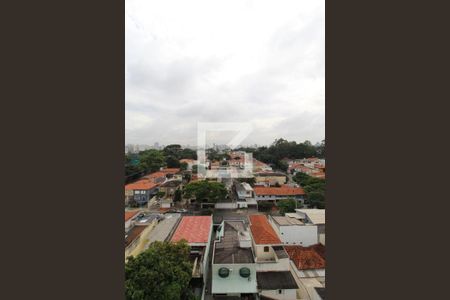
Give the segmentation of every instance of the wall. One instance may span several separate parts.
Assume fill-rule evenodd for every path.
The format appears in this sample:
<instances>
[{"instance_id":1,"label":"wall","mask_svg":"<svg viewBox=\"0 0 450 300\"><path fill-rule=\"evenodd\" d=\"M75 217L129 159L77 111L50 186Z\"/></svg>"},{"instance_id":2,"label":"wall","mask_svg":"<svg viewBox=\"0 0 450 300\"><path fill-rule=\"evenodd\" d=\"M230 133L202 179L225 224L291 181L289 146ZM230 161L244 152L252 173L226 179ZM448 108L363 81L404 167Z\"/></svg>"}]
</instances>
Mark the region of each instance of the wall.
<instances>
[{"instance_id":1,"label":"wall","mask_svg":"<svg viewBox=\"0 0 450 300\"><path fill-rule=\"evenodd\" d=\"M125 222L125 231L128 231L131 227L135 219L135 217L132 218Z\"/></svg>"},{"instance_id":2,"label":"wall","mask_svg":"<svg viewBox=\"0 0 450 300\"><path fill-rule=\"evenodd\" d=\"M319 234L319 242L323 245L325 246L325 234Z\"/></svg>"},{"instance_id":3,"label":"wall","mask_svg":"<svg viewBox=\"0 0 450 300\"><path fill-rule=\"evenodd\" d=\"M261 261L270 260L275 260L275 253L271 246L272 245L258 245L253 241L253 247L256 259ZM269 247L269 252L264 252L264 247L267 246Z\"/></svg>"},{"instance_id":4,"label":"wall","mask_svg":"<svg viewBox=\"0 0 450 300\"><path fill-rule=\"evenodd\" d=\"M228 202L220 203L221 202L215 204L215 206L216 209L233 209L237 208L237 203L235 202Z\"/></svg>"},{"instance_id":5,"label":"wall","mask_svg":"<svg viewBox=\"0 0 450 300\"><path fill-rule=\"evenodd\" d=\"M207 245L205 250L203 262L203 278L205 285L207 277L206 274L208 274L209 262L209 255L212 237L213 235L213 222L211 221L210 233ZM212 217L211 218L212 220Z\"/></svg>"},{"instance_id":6,"label":"wall","mask_svg":"<svg viewBox=\"0 0 450 300\"><path fill-rule=\"evenodd\" d=\"M288 271L290 267L289 266L289 258L285 258L272 262L263 262L257 263L256 268L258 272L271 271Z\"/></svg>"},{"instance_id":7,"label":"wall","mask_svg":"<svg viewBox=\"0 0 450 300\"><path fill-rule=\"evenodd\" d=\"M158 221L154 220L148 226L145 230L141 232L141 233L125 250L125 258L131 255L135 256L142 252L143 251L145 246L148 242L148 236L155 226L157 222Z\"/></svg>"},{"instance_id":8,"label":"wall","mask_svg":"<svg viewBox=\"0 0 450 300\"><path fill-rule=\"evenodd\" d=\"M238 201L237 204L237 208L247 208L248 206L246 201Z\"/></svg>"},{"instance_id":9,"label":"wall","mask_svg":"<svg viewBox=\"0 0 450 300\"><path fill-rule=\"evenodd\" d=\"M273 226L284 244L295 245L308 246L313 245L318 243L317 226L313 225L296 225L292 226L279 226L281 227Z\"/></svg>"},{"instance_id":10,"label":"wall","mask_svg":"<svg viewBox=\"0 0 450 300\"><path fill-rule=\"evenodd\" d=\"M284 289L286 290L282 290L282 294L279 294L278 290L265 290L261 291L261 295L265 296L272 299L289 300L294 300L297 298L296 295L296 289Z\"/></svg>"},{"instance_id":11,"label":"wall","mask_svg":"<svg viewBox=\"0 0 450 300\"><path fill-rule=\"evenodd\" d=\"M292 197L293 196L283 196L265 195L256 195L255 199L258 201L277 200L275 201L281 200L288 199ZM303 196L298 195L298 196L293 197L293 199L297 200L299 204L304 204L304 200Z\"/></svg>"}]
</instances>

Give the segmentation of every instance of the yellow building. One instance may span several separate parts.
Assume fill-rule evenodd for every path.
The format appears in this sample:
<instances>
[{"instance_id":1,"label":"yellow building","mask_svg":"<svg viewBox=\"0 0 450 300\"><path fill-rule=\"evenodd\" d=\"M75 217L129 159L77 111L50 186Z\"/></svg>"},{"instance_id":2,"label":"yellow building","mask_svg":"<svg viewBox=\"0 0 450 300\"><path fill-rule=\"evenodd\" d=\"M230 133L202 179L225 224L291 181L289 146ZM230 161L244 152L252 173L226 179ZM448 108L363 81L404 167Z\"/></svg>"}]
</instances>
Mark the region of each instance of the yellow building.
<instances>
[{"instance_id":1,"label":"yellow building","mask_svg":"<svg viewBox=\"0 0 450 300\"><path fill-rule=\"evenodd\" d=\"M157 219L155 218L150 221L142 225L135 224L132 228L125 233L125 261L128 256L136 256L144 250L149 241L148 238L150 233L153 229L157 223Z\"/></svg>"}]
</instances>

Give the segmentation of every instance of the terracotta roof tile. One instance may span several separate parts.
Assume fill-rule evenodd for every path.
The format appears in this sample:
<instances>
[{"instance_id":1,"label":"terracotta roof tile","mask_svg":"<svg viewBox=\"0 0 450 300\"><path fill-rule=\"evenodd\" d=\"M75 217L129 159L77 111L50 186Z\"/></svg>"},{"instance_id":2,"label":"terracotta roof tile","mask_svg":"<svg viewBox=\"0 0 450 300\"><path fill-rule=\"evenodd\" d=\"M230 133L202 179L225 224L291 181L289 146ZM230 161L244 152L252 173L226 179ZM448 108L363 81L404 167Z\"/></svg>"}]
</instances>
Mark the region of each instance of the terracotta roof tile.
<instances>
[{"instance_id":1,"label":"terracotta roof tile","mask_svg":"<svg viewBox=\"0 0 450 300\"><path fill-rule=\"evenodd\" d=\"M133 211L125 211L125 222L127 221L136 215L140 212L139 210L135 210Z\"/></svg>"},{"instance_id":2,"label":"terracotta roof tile","mask_svg":"<svg viewBox=\"0 0 450 300\"><path fill-rule=\"evenodd\" d=\"M147 179L143 179L136 182L125 185L125 190L149 190L159 185Z\"/></svg>"},{"instance_id":3,"label":"terracotta roof tile","mask_svg":"<svg viewBox=\"0 0 450 300\"><path fill-rule=\"evenodd\" d=\"M186 216L183 217L174 234L171 241L175 242L179 241L183 239L190 243L207 243L209 239L212 221L212 216Z\"/></svg>"},{"instance_id":4,"label":"terracotta roof tile","mask_svg":"<svg viewBox=\"0 0 450 300\"><path fill-rule=\"evenodd\" d=\"M291 259L299 270L319 269L325 268L325 247L321 244L317 244L312 246L307 247L297 246L285 246L285 249Z\"/></svg>"},{"instance_id":5,"label":"terracotta roof tile","mask_svg":"<svg viewBox=\"0 0 450 300\"><path fill-rule=\"evenodd\" d=\"M264 195L285 196L305 195L305 193L303 189L299 187L291 187L287 186L275 187L266 187L254 186L254 191L256 195Z\"/></svg>"},{"instance_id":6,"label":"terracotta roof tile","mask_svg":"<svg viewBox=\"0 0 450 300\"><path fill-rule=\"evenodd\" d=\"M281 244L281 242L277 235L268 221L266 215L249 215L250 223L251 223L250 227L253 238L256 244Z\"/></svg>"}]
</instances>

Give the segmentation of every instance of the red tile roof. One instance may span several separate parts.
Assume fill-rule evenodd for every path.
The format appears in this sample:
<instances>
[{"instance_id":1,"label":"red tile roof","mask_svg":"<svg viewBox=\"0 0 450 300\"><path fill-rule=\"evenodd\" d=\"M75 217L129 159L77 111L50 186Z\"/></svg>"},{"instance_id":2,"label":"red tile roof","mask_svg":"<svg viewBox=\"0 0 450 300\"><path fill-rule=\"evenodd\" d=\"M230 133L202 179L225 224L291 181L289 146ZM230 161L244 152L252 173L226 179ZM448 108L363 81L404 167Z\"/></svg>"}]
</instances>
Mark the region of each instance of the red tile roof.
<instances>
[{"instance_id":1,"label":"red tile roof","mask_svg":"<svg viewBox=\"0 0 450 300\"><path fill-rule=\"evenodd\" d=\"M275 187L264 187L256 186L253 188L256 195L264 195L285 196L305 195L305 193L303 189L299 187L291 187L287 186Z\"/></svg>"},{"instance_id":2,"label":"red tile roof","mask_svg":"<svg viewBox=\"0 0 450 300\"><path fill-rule=\"evenodd\" d=\"M125 222L127 221L136 215L140 212L139 210L135 210L133 211L125 211Z\"/></svg>"},{"instance_id":3,"label":"red tile roof","mask_svg":"<svg viewBox=\"0 0 450 300\"><path fill-rule=\"evenodd\" d=\"M250 223L250 227L253 238L256 244L281 244L281 242L277 235L268 221L266 215L249 215Z\"/></svg>"},{"instance_id":4,"label":"red tile roof","mask_svg":"<svg viewBox=\"0 0 450 300\"><path fill-rule=\"evenodd\" d=\"M295 246L285 246L285 249L291 259L299 270L318 269L325 268L325 247L321 244L317 244L309 247Z\"/></svg>"},{"instance_id":5,"label":"red tile roof","mask_svg":"<svg viewBox=\"0 0 450 300\"><path fill-rule=\"evenodd\" d=\"M183 217L172 238L171 241L175 242L179 241L183 239L190 243L207 243L209 239L211 228L212 220L212 216L187 216Z\"/></svg>"},{"instance_id":6,"label":"red tile roof","mask_svg":"<svg viewBox=\"0 0 450 300\"><path fill-rule=\"evenodd\" d=\"M147 179L143 179L136 182L125 185L125 190L148 190L152 189L158 185Z\"/></svg>"},{"instance_id":7,"label":"red tile roof","mask_svg":"<svg viewBox=\"0 0 450 300\"><path fill-rule=\"evenodd\" d=\"M167 173L161 171L157 171L157 172L152 173L145 176L144 177L144 178L153 179L161 177L165 177Z\"/></svg>"}]
</instances>

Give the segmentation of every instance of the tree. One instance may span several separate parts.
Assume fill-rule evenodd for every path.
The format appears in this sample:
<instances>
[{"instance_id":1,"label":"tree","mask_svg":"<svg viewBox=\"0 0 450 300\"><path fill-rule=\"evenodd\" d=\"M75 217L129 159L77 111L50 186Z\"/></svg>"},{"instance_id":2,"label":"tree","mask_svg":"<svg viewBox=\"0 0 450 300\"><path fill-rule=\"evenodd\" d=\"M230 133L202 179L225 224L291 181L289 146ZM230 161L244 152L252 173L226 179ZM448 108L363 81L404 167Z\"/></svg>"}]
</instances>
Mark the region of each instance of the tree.
<instances>
[{"instance_id":1,"label":"tree","mask_svg":"<svg viewBox=\"0 0 450 300\"><path fill-rule=\"evenodd\" d=\"M175 190L174 196L174 200L172 201L176 202L180 202L182 198L182 193L180 189L176 189L178 190Z\"/></svg>"},{"instance_id":2,"label":"tree","mask_svg":"<svg viewBox=\"0 0 450 300\"><path fill-rule=\"evenodd\" d=\"M185 186L184 190L184 194L186 198L195 198L197 201L214 203L221 200L225 199L228 193L226 189L224 184L222 183L211 181L202 180L202 181L191 182Z\"/></svg>"},{"instance_id":3,"label":"tree","mask_svg":"<svg viewBox=\"0 0 450 300\"><path fill-rule=\"evenodd\" d=\"M261 211L268 211L273 207L273 203L270 201L259 201L258 204L258 209Z\"/></svg>"},{"instance_id":4,"label":"tree","mask_svg":"<svg viewBox=\"0 0 450 300\"><path fill-rule=\"evenodd\" d=\"M320 144L318 144L315 146L316 150L317 156L321 158L325 158L325 140L322 140Z\"/></svg>"},{"instance_id":5,"label":"tree","mask_svg":"<svg viewBox=\"0 0 450 300\"><path fill-rule=\"evenodd\" d=\"M187 182L190 182L191 180L191 174L190 173L186 173L183 175L183 179Z\"/></svg>"},{"instance_id":6,"label":"tree","mask_svg":"<svg viewBox=\"0 0 450 300\"><path fill-rule=\"evenodd\" d=\"M304 182L310 178L311 178L310 176L304 173L300 172L298 172L293 178L293 180L300 184L301 185L303 185Z\"/></svg>"},{"instance_id":7,"label":"tree","mask_svg":"<svg viewBox=\"0 0 450 300\"><path fill-rule=\"evenodd\" d=\"M167 156L172 156L179 160L180 159L197 159L197 155L196 151L193 150L188 148L182 148L181 145L177 144L173 144L166 146L163 150L164 154Z\"/></svg>"},{"instance_id":8,"label":"tree","mask_svg":"<svg viewBox=\"0 0 450 300\"><path fill-rule=\"evenodd\" d=\"M189 165L185 162L181 162L180 165L180 169L183 171L187 170L188 166Z\"/></svg>"},{"instance_id":9,"label":"tree","mask_svg":"<svg viewBox=\"0 0 450 300\"><path fill-rule=\"evenodd\" d=\"M189 288L189 283L191 279L192 270L192 266L189 260L189 247L185 241L176 243L162 242L157 241L151 244L149 248L137 256L128 257L125 266L125 295L126 299L134 300L149 299L187 299L193 296Z\"/></svg>"},{"instance_id":10,"label":"tree","mask_svg":"<svg viewBox=\"0 0 450 300\"><path fill-rule=\"evenodd\" d=\"M286 213L291 212L295 212L295 208L299 208L297 206L296 200L292 199L286 199L284 200L280 200L277 202L277 206L279 209L280 214L284 215Z\"/></svg>"},{"instance_id":11,"label":"tree","mask_svg":"<svg viewBox=\"0 0 450 300\"><path fill-rule=\"evenodd\" d=\"M180 153L182 150L181 145L177 144L172 144L165 147L164 147L163 151L166 156L173 156L178 157Z\"/></svg>"},{"instance_id":12,"label":"tree","mask_svg":"<svg viewBox=\"0 0 450 300\"><path fill-rule=\"evenodd\" d=\"M325 197L323 193L319 191L313 191L308 194L308 199L309 205L310 207L322 209L325 208Z\"/></svg>"},{"instance_id":13,"label":"tree","mask_svg":"<svg viewBox=\"0 0 450 300\"><path fill-rule=\"evenodd\" d=\"M299 183L304 190L306 194L307 198L306 202L310 207L325 208L325 189L326 185L324 179L316 178L310 176L306 174L299 172L292 179L298 183Z\"/></svg>"},{"instance_id":14,"label":"tree","mask_svg":"<svg viewBox=\"0 0 450 300\"><path fill-rule=\"evenodd\" d=\"M180 159L192 159L196 160L197 158L197 152L194 150L187 148L185 148L181 150L180 155Z\"/></svg>"},{"instance_id":15,"label":"tree","mask_svg":"<svg viewBox=\"0 0 450 300\"><path fill-rule=\"evenodd\" d=\"M198 165L193 165L192 168L192 172L193 174L197 174L198 172Z\"/></svg>"},{"instance_id":16,"label":"tree","mask_svg":"<svg viewBox=\"0 0 450 300\"><path fill-rule=\"evenodd\" d=\"M167 167L170 168L178 168L180 167L180 163L178 158L175 156L170 155L172 156L167 156L166 161Z\"/></svg>"},{"instance_id":17,"label":"tree","mask_svg":"<svg viewBox=\"0 0 450 300\"><path fill-rule=\"evenodd\" d=\"M280 160L279 160L275 163L275 167L280 170L284 172L286 172L288 170L289 166L284 162Z\"/></svg>"},{"instance_id":18,"label":"tree","mask_svg":"<svg viewBox=\"0 0 450 300\"><path fill-rule=\"evenodd\" d=\"M154 172L158 170L165 165L165 157L163 153L161 151L153 149L151 149L140 152L139 155L141 162L142 167L148 172Z\"/></svg>"}]
</instances>

